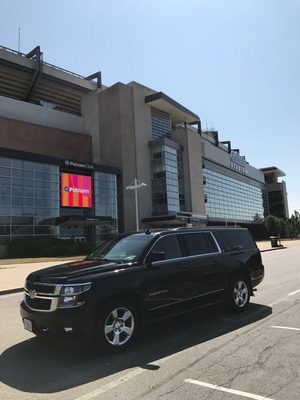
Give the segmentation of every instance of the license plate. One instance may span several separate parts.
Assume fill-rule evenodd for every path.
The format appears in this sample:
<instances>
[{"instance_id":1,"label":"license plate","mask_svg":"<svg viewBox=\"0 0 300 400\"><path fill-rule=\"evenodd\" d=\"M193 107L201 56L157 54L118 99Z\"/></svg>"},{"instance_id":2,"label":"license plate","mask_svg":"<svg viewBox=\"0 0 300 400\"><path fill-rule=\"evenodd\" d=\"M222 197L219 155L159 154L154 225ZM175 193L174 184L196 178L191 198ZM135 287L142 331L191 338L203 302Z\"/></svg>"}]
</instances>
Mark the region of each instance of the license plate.
<instances>
[{"instance_id":1,"label":"license plate","mask_svg":"<svg viewBox=\"0 0 300 400\"><path fill-rule=\"evenodd\" d=\"M24 329L30 332L32 332L32 321L28 319L23 319Z\"/></svg>"}]
</instances>

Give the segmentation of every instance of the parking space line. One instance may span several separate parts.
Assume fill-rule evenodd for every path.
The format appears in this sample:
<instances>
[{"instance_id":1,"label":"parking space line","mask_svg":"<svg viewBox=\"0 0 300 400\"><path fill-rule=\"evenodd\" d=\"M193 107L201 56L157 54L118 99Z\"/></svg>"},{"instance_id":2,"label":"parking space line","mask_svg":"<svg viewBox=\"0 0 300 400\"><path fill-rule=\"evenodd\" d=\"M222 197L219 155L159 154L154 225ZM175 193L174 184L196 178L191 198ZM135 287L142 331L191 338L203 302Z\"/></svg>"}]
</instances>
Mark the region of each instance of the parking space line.
<instances>
[{"instance_id":1,"label":"parking space line","mask_svg":"<svg viewBox=\"0 0 300 400\"><path fill-rule=\"evenodd\" d=\"M281 326L271 326L271 328L282 329L289 330L300 331L300 329L298 328L289 327Z\"/></svg>"},{"instance_id":2,"label":"parking space line","mask_svg":"<svg viewBox=\"0 0 300 400\"><path fill-rule=\"evenodd\" d=\"M270 307L272 307L282 302L283 301L288 300L286 299L290 296L292 296L300 292L300 289L297 290L286 295L276 300L269 304L267 305Z\"/></svg>"},{"instance_id":3,"label":"parking space line","mask_svg":"<svg viewBox=\"0 0 300 400\"><path fill-rule=\"evenodd\" d=\"M293 292L288 294L288 296L292 296L300 292L300 289L297 290Z\"/></svg>"},{"instance_id":4,"label":"parking space line","mask_svg":"<svg viewBox=\"0 0 300 400\"><path fill-rule=\"evenodd\" d=\"M75 399L76 400L88 400L93 399L106 392L126 382L135 377L140 375L146 371L145 369L140 367L137 367L132 370L126 374L120 376L107 384L104 385L100 388L96 389L81 396ZM160 366L171 359L178 355L177 354L177 353L170 355L153 362L152 364L154 364L158 366Z\"/></svg>"},{"instance_id":5,"label":"parking space line","mask_svg":"<svg viewBox=\"0 0 300 400\"><path fill-rule=\"evenodd\" d=\"M131 379L136 376L140 375L142 373L146 371L138 367L126 374L121 376L120 377L97 389L91 392L85 394L75 399L78 400L88 400L97 397L102 394L110 390Z\"/></svg>"},{"instance_id":6,"label":"parking space line","mask_svg":"<svg viewBox=\"0 0 300 400\"><path fill-rule=\"evenodd\" d=\"M185 382L187 383L194 384L199 386L206 387L211 389L220 391L237 395L243 397L245 397L256 400L273 400L264 396L257 395L250 393L233 389L231 389L212 384L191 379L186 379Z\"/></svg>"}]
</instances>

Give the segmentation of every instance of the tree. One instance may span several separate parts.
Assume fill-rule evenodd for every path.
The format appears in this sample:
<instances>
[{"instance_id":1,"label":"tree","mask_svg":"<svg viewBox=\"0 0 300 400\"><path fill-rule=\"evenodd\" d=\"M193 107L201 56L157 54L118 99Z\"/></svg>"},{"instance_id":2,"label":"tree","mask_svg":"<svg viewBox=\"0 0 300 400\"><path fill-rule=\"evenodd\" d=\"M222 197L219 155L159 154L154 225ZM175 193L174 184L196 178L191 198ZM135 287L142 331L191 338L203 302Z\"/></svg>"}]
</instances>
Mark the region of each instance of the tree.
<instances>
[{"instance_id":1,"label":"tree","mask_svg":"<svg viewBox=\"0 0 300 400\"><path fill-rule=\"evenodd\" d=\"M257 224L261 224L265 221L264 220L260 215L261 214L256 213L253 217L253 222Z\"/></svg>"},{"instance_id":2,"label":"tree","mask_svg":"<svg viewBox=\"0 0 300 400\"><path fill-rule=\"evenodd\" d=\"M264 221L267 232L269 236L275 236L280 235L281 237L285 236L285 222L283 218L280 218L273 215L270 215L264 219L266 220Z\"/></svg>"},{"instance_id":3,"label":"tree","mask_svg":"<svg viewBox=\"0 0 300 400\"><path fill-rule=\"evenodd\" d=\"M291 217L286 221L286 226L288 234L291 239L298 237L298 236L300 233L300 214L299 212L295 210Z\"/></svg>"}]
</instances>

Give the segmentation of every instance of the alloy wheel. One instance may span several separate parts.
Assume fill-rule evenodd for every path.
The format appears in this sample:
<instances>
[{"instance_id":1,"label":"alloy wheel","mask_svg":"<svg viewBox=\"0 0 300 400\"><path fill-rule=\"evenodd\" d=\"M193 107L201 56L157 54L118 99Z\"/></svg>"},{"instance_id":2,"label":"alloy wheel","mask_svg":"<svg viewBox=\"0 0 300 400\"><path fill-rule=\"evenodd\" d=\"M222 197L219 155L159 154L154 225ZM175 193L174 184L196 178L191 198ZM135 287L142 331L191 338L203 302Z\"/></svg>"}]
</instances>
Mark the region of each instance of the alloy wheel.
<instances>
[{"instance_id":1,"label":"alloy wheel","mask_svg":"<svg viewBox=\"0 0 300 400\"><path fill-rule=\"evenodd\" d=\"M233 295L234 301L237 307L241 308L245 306L246 305L248 301L249 293L247 285L244 281L240 280L238 280L235 284L233 290Z\"/></svg>"},{"instance_id":2,"label":"alloy wheel","mask_svg":"<svg viewBox=\"0 0 300 400\"><path fill-rule=\"evenodd\" d=\"M106 340L113 346L121 346L125 344L129 341L132 336L134 332L134 317L131 311L124 307L119 307L111 311L105 322L104 327L104 332Z\"/></svg>"}]
</instances>

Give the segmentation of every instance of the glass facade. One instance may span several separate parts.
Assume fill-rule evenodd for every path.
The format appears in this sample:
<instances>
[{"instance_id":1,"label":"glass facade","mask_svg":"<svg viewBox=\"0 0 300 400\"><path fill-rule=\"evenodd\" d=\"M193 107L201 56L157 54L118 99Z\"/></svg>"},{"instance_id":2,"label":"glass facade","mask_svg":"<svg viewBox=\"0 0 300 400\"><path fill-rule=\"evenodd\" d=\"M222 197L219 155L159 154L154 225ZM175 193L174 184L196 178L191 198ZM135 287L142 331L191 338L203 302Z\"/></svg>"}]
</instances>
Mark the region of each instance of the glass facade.
<instances>
[{"instance_id":1,"label":"glass facade","mask_svg":"<svg viewBox=\"0 0 300 400\"><path fill-rule=\"evenodd\" d=\"M254 222L264 217L264 209L263 200L262 183L259 182L215 164L205 160L205 167L203 170L206 182L204 188L206 200L206 213L209 218L238 221L250 222Z\"/></svg>"},{"instance_id":2,"label":"glass facade","mask_svg":"<svg viewBox=\"0 0 300 400\"><path fill-rule=\"evenodd\" d=\"M266 216L270 215L270 211L269 202L268 193L264 191L263 192L263 201L264 213L264 217L268 217Z\"/></svg>"},{"instance_id":3,"label":"glass facade","mask_svg":"<svg viewBox=\"0 0 300 400\"><path fill-rule=\"evenodd\" d=\"M117 175L112 173L94 172L92 176L93 180L93 208L60 207L60 167L56 165L12 158L0 157L0 253L4 255L7 242L17 238L47 236L94 242L99 243L118 231L117 186Z\"/></svg>"},{"instance_id":4,"label":"glass facade","mask_svg":"<svg viewBox=\"0 0 300 400\"><path fill-rule=\"evenodd\" d=\"M280 218L285 218L284 202L283 193L282 191L274 191L268 193L268 198L270 206L270 214L276 216Z\"/></svg>"},{"instance_id":5,"label":"glass facade","mask_svg":"<svg viewBox=\"0 0 300 400\"><path fill-rule=\"evenodd\" d=\"M0 245L6 244L15 237L46 235L58 235L57 227L53 226L52 219L59 216L59 166L23 160L0 157Z\"/></svg>"},{"instance_id":6,"label":"glass facade","mask_svg":"<svg viewBox=\"0 0 300 400\"><path fill-rule=\"evenodd\" d=\"M96 226L96 242L98 243L103 240L109 237L109 235L116 234L118 233L118 215L117 192L117 178L115 174L112 174L100 172L94 172L94 188L95 210L95 216L102 217L106 217L101 224Z\"/></svg>"},{"instance_id":7,"label":"glass facade","mask_svg":"<svg viewBox=\"0 0 300 400\"><path fill-rule=\"evenodd\" d=\"M158 139L165 136L169 135L171 131L171 115L163 111L153 108L151 108L151 113L152 133L152 138L154 139Z\"/></svg>"},{"instance_id":8,"label":"glass facade","mask_svg":"<svg viewBox=\"0 0 300 400\"><path fill-rule=\"evenodd\" d=\"M183 175L183 169L182 152L179 150L165 144L152 142L151 151L152 179L153 214L158 215L162 213L184 211L185 207Z\"/></svg>"}]
</instances>

